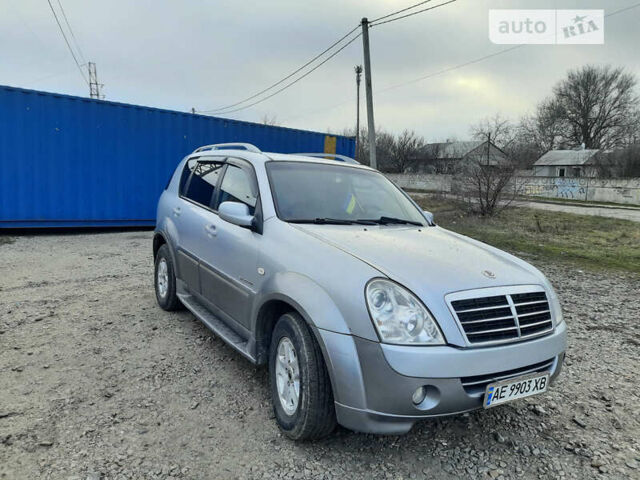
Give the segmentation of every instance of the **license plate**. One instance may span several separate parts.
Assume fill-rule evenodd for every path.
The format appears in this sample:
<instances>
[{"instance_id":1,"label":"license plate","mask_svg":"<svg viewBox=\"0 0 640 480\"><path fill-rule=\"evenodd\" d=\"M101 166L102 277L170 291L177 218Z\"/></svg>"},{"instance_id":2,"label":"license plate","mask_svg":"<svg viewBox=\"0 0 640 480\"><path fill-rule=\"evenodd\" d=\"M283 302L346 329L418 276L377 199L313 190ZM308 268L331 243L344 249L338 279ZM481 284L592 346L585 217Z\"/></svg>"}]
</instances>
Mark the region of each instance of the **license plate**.
<instances>
[{"instance_id":1,"label":"license plate","mask_svg":"<svg viewBox=\"0 0 640 480\"><path fill-rule=\"evenodd\" d=\"M494 383L487 385L484 398L484 408L488 408L515 400L546 392L549 382L549 373L541 374L535 374L518 377L503 381Z\"/></svg>"}]
</instances>

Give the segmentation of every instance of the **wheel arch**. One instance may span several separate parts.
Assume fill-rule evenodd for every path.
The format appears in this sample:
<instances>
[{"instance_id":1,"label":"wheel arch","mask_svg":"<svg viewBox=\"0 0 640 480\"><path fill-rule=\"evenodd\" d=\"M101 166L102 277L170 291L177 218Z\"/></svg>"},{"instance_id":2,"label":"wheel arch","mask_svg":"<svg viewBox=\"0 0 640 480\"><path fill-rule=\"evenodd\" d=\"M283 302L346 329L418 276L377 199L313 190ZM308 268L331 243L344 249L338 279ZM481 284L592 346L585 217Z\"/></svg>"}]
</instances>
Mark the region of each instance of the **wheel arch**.
<instances>
[{"instance_id":1,"label":"wheel arch","mask_svg":"<svg viewBox=\"0 0 640 480\"><path fill-rule=\"evenodd\" d=\"M156 231L154 234L152 245L153 249L153 255L154 261L161 246L168 243L166 239L162 233Z\"/></svg>"},{"instance_id":2,"label":"wheel arch","mask_svg":"<svg viewBox=\"0 0 640 480\"><path fill-rule=\"evenodd\" d=\"M162 245L167 245L176 276L179 279L179 268L172 243L169 240L166 234L162 231L156 230L154 233L153 242L152 240L153 259L155 263L155 261L157 254Z\"/></svg>"},{"instance_id":3,"label":"wheel arch","mask_svg":"<svg viewBox=\"0 0 640 480\"><path fill-rule=\"evenodd\" d=\"M340 311L326 291L311 279L300 274L285 273L275 275L262 290L255 311L253 329L256 343L255 347L257 363L262 364L267 363L272 331L279 317L288 311L293 311L299 314L305 321L319 345L329 374L334 398L338 399L341 395L338 389L343 382L338 380L332 359L322 334L323 331L330 331L342 337L350 336L351 333Z\"/></svg>"}]
</instances>

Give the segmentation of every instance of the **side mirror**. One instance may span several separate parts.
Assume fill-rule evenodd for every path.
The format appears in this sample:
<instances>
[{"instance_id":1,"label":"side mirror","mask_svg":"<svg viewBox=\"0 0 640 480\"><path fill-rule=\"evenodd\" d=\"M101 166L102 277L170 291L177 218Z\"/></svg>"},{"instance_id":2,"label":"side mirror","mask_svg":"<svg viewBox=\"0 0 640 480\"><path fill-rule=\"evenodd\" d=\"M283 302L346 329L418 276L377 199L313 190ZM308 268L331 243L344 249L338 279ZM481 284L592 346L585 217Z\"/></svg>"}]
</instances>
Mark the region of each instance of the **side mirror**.
<instances>
[{"instance_id":1,"label":"side mirror","mask_svg":"<svg viewBox=\"0 0 640 480\"><path fill-rule=\"evenodd\" d=\"M425 210L423 213L424 216L430 224L435 225L433 212L432 214L431 212Z\"/></svg>"},{"instance_id":2,"label":"side mirror","mask_svg":"<svg viewBox=\"0 0 640 480\"><path fill-rule=\"evenodd\" d=\"M254 220L254 216L250 215L248 206L242 203L229 201L225 201L220 204L218 208L218 215L224 220L228 222L242 227L251 228L253 227Z\"/></svg>"}]
</instances>

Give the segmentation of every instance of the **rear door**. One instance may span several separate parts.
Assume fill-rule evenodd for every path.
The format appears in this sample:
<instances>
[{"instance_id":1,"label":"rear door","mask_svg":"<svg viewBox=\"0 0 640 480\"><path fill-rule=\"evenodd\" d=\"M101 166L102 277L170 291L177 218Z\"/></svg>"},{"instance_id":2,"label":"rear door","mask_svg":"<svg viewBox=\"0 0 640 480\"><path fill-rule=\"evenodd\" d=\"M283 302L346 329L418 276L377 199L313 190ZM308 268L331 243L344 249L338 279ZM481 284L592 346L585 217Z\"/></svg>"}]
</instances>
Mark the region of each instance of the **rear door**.
<instances>
[{"instance_id":1,"label":"rear door","mask_svg":"<svg viewBox=\"0 0 640 480\"><path fill-rule=\"evenodd\" d=\"M246 328L250 327L249 315L258 282L257 263L261 235L249 229L229 223L221 219L216 214L210 218L209 230L214 233L208 238L208 247L201 250L201 263L200 270L201 290L204 297L215 305L232 319ZM255 173L252 166L244 160L228 158L213 206L214 212L222 202L228 201L241 202L248 206L251 214L259 213L259 193Z\"/></svg>"},{"instance_id":2,"label":"rear door","mask_svg":"<svg viewBox=\"0 0 640 480\"><path fill-rule=\"evenodd\" d=\"M173 212L178 231L177 250L177 258L179 275L193 293L201 294L200 268L199 264L205 249L209 246L208 241L210 234L206 229L211 223L212 216L217 217L212 207L216 196L218 184L225 164L225 157L190 158L186 163L181 179L180 187L179 203Z\"/></svg>"}]
</instances>

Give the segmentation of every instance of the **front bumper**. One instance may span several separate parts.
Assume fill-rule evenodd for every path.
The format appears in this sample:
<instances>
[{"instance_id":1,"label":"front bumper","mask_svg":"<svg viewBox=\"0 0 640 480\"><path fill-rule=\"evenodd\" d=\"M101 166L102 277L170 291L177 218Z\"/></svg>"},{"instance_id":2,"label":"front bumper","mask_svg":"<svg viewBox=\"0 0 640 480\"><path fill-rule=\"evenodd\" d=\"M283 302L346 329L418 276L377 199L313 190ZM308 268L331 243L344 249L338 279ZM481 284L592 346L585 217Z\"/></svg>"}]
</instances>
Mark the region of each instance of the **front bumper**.
<instances>
[{"instance_id":1,"label":"front bumper","mask_svg":"<svg viewBox=\"0 0 640 480\"><path fill-rule=\"evenodd\" d=\"M553 382L560 372L566 347L566 324L562 323L549 335L525 342L481 348L460 348L448 346L426 347L417 347L386 345L356 337L319 330L333 384L337 418L340 424L353 430L372 433L400 434L408 432L415 422L424 418L450 415L481 408L484 390L482 385L468 386L469 377L491 376L520 369L525 370L531 365L546 364L540 371L548 371ZM418 406L414 405L411 394L421 386L427 387L427 398Z\"/></svg>"}]
</instances>

